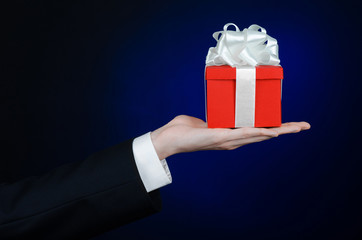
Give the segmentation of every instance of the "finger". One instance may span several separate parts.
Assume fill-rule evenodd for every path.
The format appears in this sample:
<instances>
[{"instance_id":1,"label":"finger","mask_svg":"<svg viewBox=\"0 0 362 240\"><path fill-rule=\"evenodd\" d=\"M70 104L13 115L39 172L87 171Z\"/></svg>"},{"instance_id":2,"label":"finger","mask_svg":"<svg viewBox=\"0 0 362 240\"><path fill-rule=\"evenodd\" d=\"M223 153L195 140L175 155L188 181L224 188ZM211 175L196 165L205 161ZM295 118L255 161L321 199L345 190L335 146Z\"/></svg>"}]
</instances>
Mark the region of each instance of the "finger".
<instances>
[{"instance_id":1,"label":"finger","mask_svg":"<svg viewBox=\"0 0 362 240\"><path fill-rule=\"evenodd\" d=\"M235 144L238 145L254 143L263 141L268 140L274 137L268 136L256 136L258 137L254 137L248 138L243 140L235 141Z\"/></svg>"},{"instance_id":2,"label":"finger","mask_svg":"<svg viewBox=\"0 0 362 240\"><path fill-rule=\"evenodd\" d=\"M230 140L242 139L255 137L262 136L274 137L278 136L278 132L273 129L259 128L245 127L240 128L231 130L231 138Z\"/></svg>"},{"instance_id":3,"label":"finger","mask_svg":"<svg viewBox=\"0 0 362 240\"><path fill-rule=\"evenodd\" d=\"M227 142L228 143L224 143L223 148L224 149L228 149L230 150L235 149L242 146L249 144L263 141L268 140L274 137L266 136L259 136L257 137L253 137L245 139L241 139Z\"/></svg>"},{"instance_id":4,"label":"finger","mask_svg":"<svg viewBox=\"0 0 362 240\"><path fill-rule=\"evenodd\" d=\"M291 122L281 124L283 125L296 125L300 126L302 130L307 130L311 128L311 125L307 122L303 121L301 122Z\"/></svg>"},{"instance_id":5,"label":"finger","mask_svg":"<svg viewBox=\"0 0 362 240\"><path fill-rule=\"evenodd\" d=\"M272 129L278 132L279 135L291 133L296 133L301 131L302 129L302 127L297 124L293 124L292 123L288 124L283 124L281 127L273 128Z\"/></svg>"}]
</instances>

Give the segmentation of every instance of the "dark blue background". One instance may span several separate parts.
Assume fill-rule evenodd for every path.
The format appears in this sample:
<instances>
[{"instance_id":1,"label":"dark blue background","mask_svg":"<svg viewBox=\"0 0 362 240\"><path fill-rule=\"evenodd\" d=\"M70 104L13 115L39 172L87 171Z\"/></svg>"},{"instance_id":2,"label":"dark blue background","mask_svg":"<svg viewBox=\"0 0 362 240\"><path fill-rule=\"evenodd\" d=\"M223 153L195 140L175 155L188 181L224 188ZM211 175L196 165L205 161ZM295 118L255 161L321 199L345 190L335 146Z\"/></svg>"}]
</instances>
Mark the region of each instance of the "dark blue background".
<instances>
[{"instance_id":1,"label":"dark blue background","mask_svg":"<svg viewBox=\"0 0 362 240\"><path fill-rule=\"evenodd\" d=\"M360 97L361 81L359 64L361 35L357 22L361 18L356 1L305 1L301 2L261 1L158 1L121 3L121 1L19 1L3 7L2 36L7 42L1 46L4 63L1 80L1 112L2 150L7 167L1 170L2 178L13 180L35 174L39 174L62 164L83 159L92 153L122 141L156 129L181 113L204 119L204 61L209 47L216 45L211 35L229 21L237 24L241 29L255 23L265 28L269 34L278 40L281 63L284 69L283 96L283 121L309 121L313 128L306 132L284 136L231 151L198 152L177 155L167 158L174 182L162 190L163 212L107 233L94 239L345 239L359 239L362 235L361 186L360 139Z\"/></svg>"}]
</instances>

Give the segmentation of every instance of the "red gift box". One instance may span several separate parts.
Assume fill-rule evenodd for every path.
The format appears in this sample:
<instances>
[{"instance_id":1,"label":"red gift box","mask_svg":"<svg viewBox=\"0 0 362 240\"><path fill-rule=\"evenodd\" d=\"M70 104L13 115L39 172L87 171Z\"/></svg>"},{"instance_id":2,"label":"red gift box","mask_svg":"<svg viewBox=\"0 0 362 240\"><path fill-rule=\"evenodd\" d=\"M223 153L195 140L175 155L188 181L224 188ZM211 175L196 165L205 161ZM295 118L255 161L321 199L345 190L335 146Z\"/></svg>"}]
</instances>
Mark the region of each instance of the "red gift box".
<instances>
[{"instance_id":1,"label":"red gift box","mask_svg":"<svg viewBox=\"0 0 362 240\"><path fill-rule=\"evenodd\" d=\"M205 71L206 87L207 121L209 128L235 128L235 114L236 70L237 69L230 66L224 65L222 66L207 66ZM281 87L283 76L283 70L281 66L276 66L262 65L260 66L256 66L255 97L255 114L254 127L276 127L281 125Z\"/></svg>"}]
</instances>

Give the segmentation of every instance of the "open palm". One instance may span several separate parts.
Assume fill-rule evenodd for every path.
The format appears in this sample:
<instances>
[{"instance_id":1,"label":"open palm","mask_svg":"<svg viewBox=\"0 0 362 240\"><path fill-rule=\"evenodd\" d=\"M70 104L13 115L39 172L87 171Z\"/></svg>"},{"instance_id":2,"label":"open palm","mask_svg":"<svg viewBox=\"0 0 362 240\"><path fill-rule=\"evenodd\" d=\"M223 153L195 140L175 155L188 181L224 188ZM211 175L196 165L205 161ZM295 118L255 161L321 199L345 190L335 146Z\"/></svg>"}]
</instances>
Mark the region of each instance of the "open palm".
<instances>
[{"instance_id":1,"label":"open palm","mask_svg":"<svg viewBox=\"0 0 362 240\"><path fill-rule=\"evenodd\" d=\"M268 128L261 128L245 127L233 129L219 128L212 129L207 127L207 124L202 120L194 117L183 115L179 115L162 127L152 132L151 136L153 144L160 159L163 159L171 155L178 153L205 150L231 150L247 144L263 141L283 134L300 132L302 130L306 130L310 128L309 122L291 122L282 124L280 127Z\"/></svg>"}]
</instances>

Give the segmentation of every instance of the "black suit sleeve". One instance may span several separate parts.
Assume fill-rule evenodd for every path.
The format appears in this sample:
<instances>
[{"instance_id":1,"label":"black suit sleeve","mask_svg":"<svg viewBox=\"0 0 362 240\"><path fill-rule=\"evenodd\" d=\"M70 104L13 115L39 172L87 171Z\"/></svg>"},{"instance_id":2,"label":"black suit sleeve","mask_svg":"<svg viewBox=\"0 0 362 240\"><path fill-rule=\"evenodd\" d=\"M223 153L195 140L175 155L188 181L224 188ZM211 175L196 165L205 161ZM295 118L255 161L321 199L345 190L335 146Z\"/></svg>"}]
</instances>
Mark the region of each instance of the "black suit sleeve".
<instances>
[{"instance_id":1,"label":"black suit sleeve","mask_svg":"<svg viewBox=\"0 0 362 240\"><path fill-rule=\"evenodd\" d=\"M42 176L29 178L10 184L0 185L0 239L29 239L33 237L37 239L87 239L130 222L144 217L161 210L161 199L158 190L147 193L141 180L134 159L132 149L132 139L92 155L85 160L62 166Z\"/></svg>"}]
</instances>

